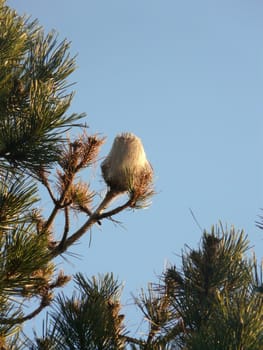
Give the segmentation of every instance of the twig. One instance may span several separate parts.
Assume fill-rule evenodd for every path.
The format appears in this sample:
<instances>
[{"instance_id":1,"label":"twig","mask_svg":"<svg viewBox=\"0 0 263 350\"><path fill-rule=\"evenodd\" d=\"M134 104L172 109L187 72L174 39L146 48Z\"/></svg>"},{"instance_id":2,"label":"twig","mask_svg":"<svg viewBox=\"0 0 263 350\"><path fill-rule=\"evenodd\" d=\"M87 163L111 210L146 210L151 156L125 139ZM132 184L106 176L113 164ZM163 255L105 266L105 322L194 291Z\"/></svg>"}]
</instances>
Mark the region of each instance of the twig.
<instances>
[{"instance_id":1,"label":"twig","mask_svg":"<svg viewBox=\"0 0 263 350\"><path fill-rule=\"evenodd\" d=\"M140 345L141 345L141 346L145 344L145 342L132 337L127 336L125 335L121 335L121 339L122 337L126 342L135 344Z\"/></svg>"},{"instance_id":2,"label":"twig","mask_svg":"<svg viewBox=\"0 0 263 350\"><path fill-rule=\"evenodd\" d=\"M48 182L47 180L46 182L42 182L43 184L46 188L49 194L49 195L51 198L54 204L55 203L56 205L56 200L52 191Z\"/></svg>"},{"instance_id":3,"label":"twig","mask_svg":"<svg viewBox=\"0 0 263 350\"><path fill-rule=\"evenodd\" d=\"M11 325L16 324L20 324L32 319L36 316L46 307L51 303L46 302L46 297L43 297L40 304L34 311L23 317L13 319L9 319L1 318L0 321L1 324L7 324Z\"/></svg>"},{"instance_id":4,"label":"twig","mask_svg":"<svg viewBox=\"0 0 263 350\"><path fill-rule=\"evenodd\" d=\"M60 242L58 247L62 248L66 240L69 230L69 225L70 227L69 220L69 208L67 207L64 208L65 219L65 223L63 236Z\"/></svg>"},{"instance_id":5,"label":"twig","mask_svg":"<svg viewBox=\"0 0 263 350\"><path fill-rule=\"evenodd\" d=\"M51 255L53 258L65 252L68 248L70 246L74 243L90 228L97 222L98 218L91 216L82 226L63 243L63 246L60 245L60 244L53 249L51 253Z\"/></svg>"},{"instance_id":6,"label":"twig","mask_svg":"<svg viewBox=\"0 0 263 350\"><path fill-rule=\"evenodd\" d=\"M49 217L44 225L44 228L47 230L52 224L55 218L59 211L60 210L65 208L69 206L69 205L73 203L70 201L63 204L59 204L62 203L60 199L59 201L56 201L55 205Z\"/></svg>"},{"instance_id":7,"label":"twig","mask_svg":"<svg viewBox=\"0 0 263 350\"><path fill-rule=\"evenodd\" d=\"M111 190L109 190L106 194L100 205L99 205L94 214L96 215L100 215L110 204L116 197L123 193L123 192Z\"/></svg>"},{"instance_id":8,"label":"twig","mask_svg":"<svg viewBox=\"0 0 263 350\"><path fill-rule=\"evenodd\" d=\"M44 226L46 230L47 229L50 228L56 216L60 209L64 208L70 204L72 203L68 202L70 203L63 203L66 197L68 191L72 183L74 176L72 176L71 180L70 180L62 193L59 200L55 200L55 205L51 213Z\"/></svg>"},{"instance_id":9,"label":"twig","mask_svg":"<svg viewBox=\"0 0 263 350\"><path fill-rule=\"evenodd\" d=\"M98 214L98 219L102 220L102 219L110 217L117 214L125 209L129 208L133 202L133 199L129 199L126 203L111 210L103 213L99 215Z\"/></svg>"},{"instance_id":10,"label":"twig","mask_svg":"<svg viewBox=\"0 0 263 350\"><path fill-rule=\"evenodd\" d=\"M49 229L53 222L60 208L56 203L51 213L44 226L44 227L46 230Z\"/></svg>"},{"instance_id":11,"label":"twig","mask_svg":"<svg viewBox=\"0 0 263 350\"><path fill-rule=\"evenodd\" d=\"M52 257L55 257L63 253L83 235L96 223L105 218L107 218L117 214L130 206L133 201L133 199L129 199L126 203L114 209L104 213L99 214L98 212L101 212L102 204L105 209L105 204L109 204L109 203L112 199L112 197L106 196L109 194L106 194L105 198L99 206L98 208L80 228L66 240L63 244L63 246L59 244L59 245L55 247L51 253Z\"/></svg>"}]
</instances>

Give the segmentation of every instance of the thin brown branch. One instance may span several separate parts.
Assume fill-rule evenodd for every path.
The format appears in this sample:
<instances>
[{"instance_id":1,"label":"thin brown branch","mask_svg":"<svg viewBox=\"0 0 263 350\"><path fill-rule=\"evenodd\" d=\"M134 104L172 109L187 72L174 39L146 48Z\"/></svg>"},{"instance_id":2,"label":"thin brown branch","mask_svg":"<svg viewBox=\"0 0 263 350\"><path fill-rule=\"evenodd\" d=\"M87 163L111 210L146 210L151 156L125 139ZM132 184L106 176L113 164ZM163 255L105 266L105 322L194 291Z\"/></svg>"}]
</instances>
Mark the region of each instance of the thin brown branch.
<instances>
[{"instance_id":1,"label":"thin brown branch","mask_svg":"<svg viewBox=\"0 0 263 350\"><path fill-rule=\"evenodd\" d=\"M121 335L120 337L130 344L132 343L133 344L142 345L140 346L145 345L145 342L141 340L131 337L125 335Z\"/></svg>"},{"instance_id":2,"label":"thin brown branch","mask_svg":"<svg viewBox=\"0 0 263 350\"><path fill-rule=\"evenodd\" d=\"M43 186L45 186L51 199L52 199L53 203L56 203L56 199L51 189L50 185L48 181L48 179L43 171L42 173L41 171L40 178L41 182Z\"/></svg>"},{"instance_id":3,"label":"thin brown branch","mask_svg":"<svg viewBox=\"0 0 263 350\"><path fill-rule=\"evenodd\" d=\"M51 303L49 301L48 303L45 296L44 296L41 301L40 305L37 308L27 315L23 317L14 318L10 319L1 318L0 321L1 324L11 325L16 324L20 324L32 319L40 313L46 307Z\"/></svg>"},{"instance_id":4,"label":"thin brown branch","mask_svg":"<svg viewBox=\"0 0 263 350\"><path fill-rule=\"evenodd\" d=\"M70 225L69 214L69 209L70 208L66 207L64 208L65 220L64 232L60 243L59 244L60 247L62 248L66 240L69 230Z\"/></svg>"},{"instance_id":5,"label":"thin brown branch","mask_svg":"<svg viewBox=\"0 0 263 350\"><path fill-rule=\"evenodd\" d=\"M53 203L56 203L56 198L55 198L50 186L50 185L47 180L44 184L43 182L43 184L46 188L48 192L51 199L52 199Z\"/></svg>"},{"instance_id":6,"label":"thin brown branch","mask_svg":"<svg viewBox=\"0 0 263 350\"><path fill-rule=\"evenodd\" d=\"M92 214L91 210L90 209L79 204L78 206L80 211L88 215L89 216L93 215Z\"/></svg>"},{"instance_id":7,"label":"thin brown branch","mask_svg":"<svg viewBox=\"0 0 263 350\"><path fill-rule=\"evenodd\" d=\"M128 208L131 204L133 200L134 199L129 199L126 203L114 209L104 213L99 214L98 212L102 212L100 208L102 207L101 203L98 208L80 228L73 234L68 238L66 240L63 244L63 246L60 244L53 249L51 253L52 257L55 257L63 253L72 245L79 239L96 223L100 223L100 220L111 217ZM109 203L112 199L106 194L105 199L101 202L104 203L103 207L105 207L105 203Z\"/></svg>"},{"instance_id":8,"label":"thin brown branch","mask_svg":"<svg viewBox=\"0 0 263 350\"><path fill-rule=\"evenodd\" d=\"M63 243L63 246L60 245L60 244L53 249L51 253L51 255L53 258L63 253L73 244L83 235L97 222L98 218L91 216L82 226Z\"/></svg>"},{"instance_id":9,"label":"thin brown branch","mask_svg":"<svg viewBox=\"0 0 263 350\"><path fill-rule=\"evenodd\" d=\"M93 215L92 214L92 213L90 209L83 206L79 205L79 208L81 211L89 216ZM97 223L100 225L101 225L101 223L98 219Z\"/></svg>"},{"instance_id":10,"label":"thin brown branch","mask_svg":"<svg viewBox=\"0 0 263 350\"><path fill-rule=\"evenodd\" d=\"M21 323L32 319L36 316L41 312L42 312L44 308L50 305L50 303L44 302L43 302L45 298L43 298L38 308L37 308L32 312L24 317Z\"/></svg>"},{"instance_id":11,"label":"thin brown branch","mask_svg":"<svg viewBox=\"0 0 263 350\"><path fill-rule=\"evenodd\" d=\"M45 224L45 229L49 229L53 222L60 209L64 208L72 203L70 202L64 203L68 190L69 190L73 180L74 176L71 177L73 178L69 181L68 181L67 185L63 191L61 195L59 200L55 200L55 205L50 215Z\"/></svg>"},{"instance_id":12,"label":"thin brown branch","mask_svg":"<svg viewBox=\"0 0 263 350\"><path fill-rule=\"evenodd\" d=\"M94 214L99 215L105 210L116 197L123 193L124 192L119 191L109 190L106 194L104 198L100 204L97 209L96 209Z\"/></svg>"},{"instance_id":13,"label":"thin brown branch","mask_svg":"<svg viewBox=\"0 0 263 350\"><path fill-rule=\"evenodd\" d=\"M115 208L109 211L103 213L99 215L98 214L98 219L102 220L102 219L111 217L111 216L115 215L124 210L130 207L133 202L132 198L131 200L130 198L127 202L122 205Z\"/></svg>"},{"instance_id":14,"label":"thin brown branch","mask_svg":"<svg viewBox=\"0 0 263 350\"><path fill-rule=\"evenodd\" d=\"M44 227L46 230L49 229L53 222L55 218L59 211L60 208L56 203L51 213L44 226Z\"/></svg>"}]
</instances>

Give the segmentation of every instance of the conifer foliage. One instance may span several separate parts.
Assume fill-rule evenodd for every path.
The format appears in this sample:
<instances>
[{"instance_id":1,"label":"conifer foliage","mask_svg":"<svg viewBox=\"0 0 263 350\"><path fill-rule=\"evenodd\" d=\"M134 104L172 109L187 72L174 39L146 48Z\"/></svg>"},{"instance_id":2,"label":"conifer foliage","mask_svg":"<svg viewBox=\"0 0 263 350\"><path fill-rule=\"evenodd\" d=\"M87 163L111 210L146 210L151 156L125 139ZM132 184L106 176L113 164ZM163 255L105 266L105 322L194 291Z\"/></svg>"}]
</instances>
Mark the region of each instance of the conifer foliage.
<instances>
[{"instance_id":1,"label":"conifer foliage","mask_svg":"<svg viewBox=\"0 0 263 350\"><path fill-rule=\"evenodd\" d=\"M102 200L104 204L101 210L101 199L91 187L91 183L81 181L80 172L95 164L102 144L106 141L103 137L88 134L86 125L81 122L85 114L68 113L73 96L68 79L75 68L75 58L69 54L69 44L66 39L59 43L56 32L45 33L43 29L37 22L21 16L9 7L4 0L0 0L0 173L0 349L17 349L19 332L25 322L35 317L54 300L54 288L62 287L71 279L63 271L57 272L54 259L65 252L95 224L100 224L103 219L109 218L128 208L136 208L137 201L141 203L152 194L152 178L139 180L135 189L129 188L121 194L125 199L123 204L107 211L109 204ZM41 209L39 188L47 194L49 202L44 214ZM79 228L72 224L72 213L81 217ZM61 231L54 231L55 223L59 216ZM65 137L74 131L75 138ZM108 187L105 182L105 194Z\"/></svg>"},{"instance_id":2,"label":"conifer foliage","mask_svg":"<svg viewBox=\"0 0 263 350\"><path fill-rule=\"evenodd\" d=\"M153 170L145 155L141 141L133 134L120 134L115 141L121 141L122 147L114 147L102 165L102 171L105 181L105 197L101 199L93 189L92 183L81 181L81 172L85 170L85 180L90 167L96 162L105 138L88 134L86 126L82 122L84 114L68 114L73 95L68 78L75 68L75 59L69 55L69 43L65 40L59 43L55 31L45 34L43 28L35 21L22 17L0 0L0 238L0 349L63 350L81 349L108 350L170 350L174 349L195 350L261 350L263 342L263 299L262 269L258 269L256 259L247 259L249 243L243 231L237 233L234 228L226 229L221 225L203 233L198 249L186 248L182 253L181 268L171 265L163 273L158 283L152 283L133 300L141 312L145 322L144 335L131 336L126 326L121 300L121 286L111 273L89 278L80 273L75 276L76 289L71 297L61 293L55 299L53 290L63 287L71 277L62 271L57 271L54 259L63 254L95 224L102 225L103 220L114 216L126 209L139 209L148 205L153 193ZM39 315L45 308L49 309L42 335L36 334L34 339L29 339L21 333L24 323ZM41 211L39 187L46 193L50 202L45 212ZM123 204L114 206L112 202L117 195L122 196ZM64 137L72 131L81 133L73 139ZM79 228L72 224L73 214L79 218ZM55 224L59 217L60 224L56 232ZM141 157L134 157L135 148Z\"/></svg>"},{"instance_id":3,"label":"conifer foliage","mask_svg":"<svg viewBox=\"0 0 263 350\"><path fill-rule=\"evenodd\" d=\"M58 299L48 327L43 337L36 337L32 350L43 349L49 349L45 344L55 349L113 349L154 350L211 350L261 350L263 339L263 309L262 276L254 258L248 259L249 242L243 231L236 231L233 227L229 230L221 225L211 228L210 232L204 232L198 249L192 249L188 247L182 252L180 269L173 265L169 266L162 274L158 283L149 283L147 290L142 290L140 294L134 297L135 304L141 312L144 320L144 333L142 337L131 337L125 325L125 320L120 301L120 287L117 280L110 274L89 279L81 274L77 275L75 279L77 292L71 298L61 295Z\"/></svg>"},{"instance_id":4,"label":"conifer foliage","mask_svg":"<svg viewBox=\"0 0 263 350\"><path fill-rule=\"evenodd\" d=\"M235 349L242 350L258 350L262 348L263 336L263 295L260 291L262 284L255 259L249 260L246 255L249 247L249 243L243 231L237 233L233 227L229 231L220 225L217 227L213 227L209 233L205 231L202 237L199 249L186 248L182 254L182 265L180 269L172 265L166 269L161 278L160 283L149 285L148 293L142 292L141 296L135 299L136 303L142 311L148 323L149 332L147 338L143 340L140 349L154 349L229 350Z\"/></svg>"},{"instance_id":5,"label":"conifer foliage","mask_svg":"<svg viewBox=\"0 0 263 350\"><path fill-rule=\"evenodd\" d=\"M37 338L37 347L31 349L40 349L39 345L48 344L49 347L43 347L48 350L52 346L56 349L84 349L88 350L105 349L125 349L126 340L124 334L125 332L123 323L124 315L120 314L121 305L120 298L121 287L114 278L112 274L108 274L90 279L86 279L82 274L77 274L75 280L79 290L71 298L61 295L57 300L56 307L51 316L51 333L43 339Z\"/></svg>"}]
</instances>

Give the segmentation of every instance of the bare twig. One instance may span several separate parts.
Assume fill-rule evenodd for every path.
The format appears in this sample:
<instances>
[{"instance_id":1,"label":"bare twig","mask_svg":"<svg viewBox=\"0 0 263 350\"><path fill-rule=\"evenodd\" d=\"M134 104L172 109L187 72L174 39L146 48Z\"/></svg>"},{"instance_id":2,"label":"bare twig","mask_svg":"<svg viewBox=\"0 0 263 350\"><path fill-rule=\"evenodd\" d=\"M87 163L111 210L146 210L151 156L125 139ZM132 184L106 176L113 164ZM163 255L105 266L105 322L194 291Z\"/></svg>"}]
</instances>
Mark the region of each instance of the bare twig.
<instances>
[{"instance_id":1,"label":"bare twig","mask_svg":"<svg viewBox=\"0 0 263 350\"><path fill-rule=\"evenodd\" d=\"M50 215L45 224L45 229L49 229L53 222L60 209L65 208L65 207L70 205L72 203L70 202L64 203L65 199L66 199L67 193L69 190L71 185L74 178L74 176L72 176L72 177L65 187L65 188L62 193L59 200L55 200L55 205Z\"/></svg>"},{"instance_id":2,"label":"bare twig","mask_svg":"<svg viewBox=\"0 0 263 350\"><path fill-rule=\"evenodd\" d=\"M65 219L65 223L63 236L59 244L59 247L62 248L67 238L67 237L69 230L70 223L69 222L69 208L67 207L64 208Z\"/></svg>"},{"instance_id":3,"label":"bare twig","mask_svg":"<svg viewBox=\"0 0 263 350\"><path fill-rule=\"evenodd\" d=\"M56 203L51 213L44 226L44 227L46 230L49 229L53 222L56 216L57 215L60 208Z\"/></svg>"},{"instance_id":4,"label":"bare twig","mask_svg":"<svg viewBox=\"0 0 263 350\"><path fill-rule=\"evenodd\" d=\"M111 194L109 197L108 193L107 193L101 204L98 207L98 208L80 228L63 242L63 245L60 244L54 248L53 249L51 253L52 257L55 257L63 253L81 237L96 223L99 223L102 219L111 217L111 216L115 215L131 206L133 199L129 199L126 203L114 209L104 213L101 213L102 209L109 205L112 199L113 199Z\"/></svg>"},{"instance_id":5,"label":"bare twig","mask_svg":"<svg viewBox=\"0 0 263 350\"><path fill-rule=\"evenodd\" d=\"M116 197L125 192L121 191L119 191L109 190L106 194L100 205L99 205L94 214L96 215L100 215L110 204Z\"/></svg>"},{"instance_id":6,"label":"bare twig","mask_svg":"<svg viewBox=\"0 0 263 350\"><path fill-rule=\"evenodd\" d=\"M10 319L1 318L0 321L1 324L11 325L16 324L20 324L32 319L40 313L43 309L49 305L50 305L50 302L48 302L46 296L43 296L40 304L37 308L27 315L23 317L14 318Z\"/></svg>"},{"instance_id":7,"label":"bare twig","mask_svg":"<svg viewBox=\"0 0 263 350\"><path fill-rule=\"evenodd\" d=\"M53 249L50 256L55 257L65 252L68 248L70 246L73 244L84 234L97 222L98 218L91 216L82 226L63 243L63 246L60 244L54 248Z\"/></svg>"},{"instance_id":8,"label":"bare twig","mask_svg":"<svg viewBox=\"0 0 263 350\"><path fill-rule=\"evenodd\" d=\"M111 216L115 215L124 210L130 207L133 202L132 198L131 200L130 198L127 202L122 205L115 208L109 211L103 213L99 215L98 214L98 219L102 220L102 219L111 217Z\"/></svg>"},{"instance_id":9,"label":"bare twig","mask_svg":"<svg viewBox=\"0 0 263 350\"><path fill-rule=\"evenodd\" d=\"M53 202L54 203L56 204L56 198L55 198L50 186L49 182L47 181L44 183L43 184L46 188L49 194L49 195Z\"/></svg>"}]
</instances>

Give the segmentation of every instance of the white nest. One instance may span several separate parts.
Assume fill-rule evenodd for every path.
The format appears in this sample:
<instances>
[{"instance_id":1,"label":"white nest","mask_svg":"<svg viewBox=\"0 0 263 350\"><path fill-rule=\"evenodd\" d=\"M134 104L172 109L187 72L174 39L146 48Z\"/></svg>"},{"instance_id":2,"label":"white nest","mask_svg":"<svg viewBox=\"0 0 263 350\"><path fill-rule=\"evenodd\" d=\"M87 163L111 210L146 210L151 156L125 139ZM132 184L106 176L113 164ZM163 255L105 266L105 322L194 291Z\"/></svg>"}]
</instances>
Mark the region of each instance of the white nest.
<instances>
[{"instance_id":1,"label":"white nest","mask_svg":"<svg viewBox=\"0 0 263 350\"><path fill-rule=\"evenodd\" d=\"M110 152L101 165L102 173L104 179L107 184L112 190L121 191L128 191L135 185L142 176L147 175L150 179L153 173L152 168L146 157L143 145L140 138L131 133L122 133L115 138Z\"/></svg>"}]
</instances>

